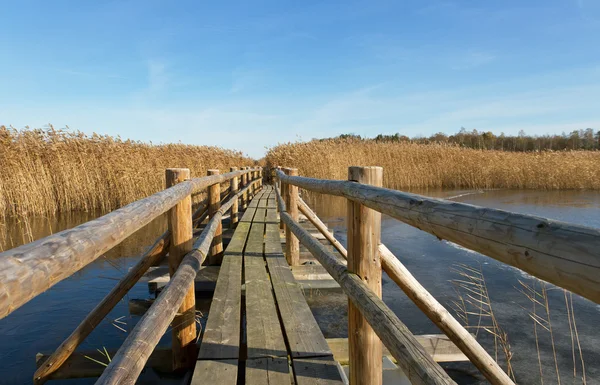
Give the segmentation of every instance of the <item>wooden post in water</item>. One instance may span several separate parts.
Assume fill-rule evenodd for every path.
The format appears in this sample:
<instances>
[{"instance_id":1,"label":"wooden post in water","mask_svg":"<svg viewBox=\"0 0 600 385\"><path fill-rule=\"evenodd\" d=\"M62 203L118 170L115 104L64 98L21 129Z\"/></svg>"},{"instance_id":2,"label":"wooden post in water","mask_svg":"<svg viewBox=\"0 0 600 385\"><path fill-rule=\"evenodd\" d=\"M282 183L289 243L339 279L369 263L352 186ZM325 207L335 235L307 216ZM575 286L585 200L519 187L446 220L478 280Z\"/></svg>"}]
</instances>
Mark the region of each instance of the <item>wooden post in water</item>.
<instances>
[{"instance_id":1,"label":"wooden post in water","mask_svg":"<svg viewBox=\"0 0 600 385\"><path fill-rule=\"evenodd\" d=\"M173 366L174 370L193 367L196 359L196 339L195 308L195 289L193 283L185 296L185 298L172 322L172 336ZM191 196L187 196L168 211L168 225L170 233L170 242L168 259L170 276L173 276L185 255L192 250L193 240L192 207ZM190 178L190 170L182 168L172 168L166 170L166 188L171 187Z\"/></svg>"},{"instance_id":2,"label":"wooden post in water","mask_svg":"<svg viewBox=\"0 0 600 385\"><path fill-rule=\"evenodd\" d=\"M230 215L230 228L235 229L237 225L238 221L238 199L234 199L233 206L232 204ZM230 197L235 196L239 190L238 187L238 177L235 177L230 180ZM236 171L239 169L236 167L230 167L230 171Z\"/></svg>"},{"instance_id":3,"label":"wooden post in water","mask_svg":"<svg viewBox=\"0 0 600 385\"><path fill-rule=\"evenodd\" d=\"M221 263L223 255L222 234L222 223L220 220L215 232L211 247L209 251L208 260L208 265L217 265ZM209 218L213 218L214 216L220 208L221 204L220 199L220 183L216 183L208 187L208 202L209 206L208 208ZM219 175L221 172L217 169L210 169L207 173L209 176L214 175Z\"/></svg>"},{"instance_id":4,"label":"wooden post in water","mask_svg":"<svg viewBox=\"0 0 600 385\"><path fill-rule=\"evenodd\" d=\"M294 266L299 265L299 239L293 234L289 228L286 228L285 235L286 233L286 255L287 261L290 266ZM290 184L286 185L285 200L287 210L292 219L297 222L299 217L298 210L298 187ZM298 169L294 168L286 168L286 174L292 176L298 176Z\"/></svg>"},{"instance_id":5,"label":"wooden post in water","mask_svg":"<svg viewBox=\"0 0 600 385\"><path fill-rule=\"evenodd\" d=\"M357 274L376 295L381 298L381 260L378 252L381 230L381 213L349 200L347 213L348 271ZM382 345L379 338L355 305L349 299L348 304L349 359L350 367L350 385L360 385L365 384L382 385ZM379 167L348 167L348 180L360 183L382 187L383 168Z\"/></svg>"}]
</instances>

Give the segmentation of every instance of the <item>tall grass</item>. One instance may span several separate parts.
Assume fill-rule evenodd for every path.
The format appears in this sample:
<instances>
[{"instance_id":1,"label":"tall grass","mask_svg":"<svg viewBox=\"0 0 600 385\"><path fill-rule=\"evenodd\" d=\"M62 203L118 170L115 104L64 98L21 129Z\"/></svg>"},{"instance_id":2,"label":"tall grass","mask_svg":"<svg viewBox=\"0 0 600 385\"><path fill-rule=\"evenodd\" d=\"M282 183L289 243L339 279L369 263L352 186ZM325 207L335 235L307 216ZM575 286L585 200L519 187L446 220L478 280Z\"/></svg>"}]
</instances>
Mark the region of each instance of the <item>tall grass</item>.
<instances>
[{"instance_id":1,"label":"tall grass","mask_svg":"<svg viewBox=\"0 0 600 385\"><path fill-rule=\"evenodd\" d=\"M269 149L265 159L268 166L278 165L298 168L300 175L328 179L347 179L347 166L355 165L370 166L382 166L384 170L384 186L396 189L427 188L512 188L535 189L600 189L600 151L531 152L525 153L506 152L494 150L479 150L459 147L455 145L377 142L337 138L339 139L315 140L304 143L294 143L282 144Z\"/></svg>"},{"instance_id":2,"label":"tall grass","mask_svg":"<svg viewBox=\"0 0 600 385\"><path fill-rule=\"evenodd\" d=\"M216 168L226 171L231 166L249 165L254 162L238 152L215 147L178 144L157 145L95 134L89 136L76 131L50 129L17 130L0 125L0 217L75 211L88 211L98 209L109 211L136 200L152 194L164 188L164 169L170 167L190 167L192 177L205 176L207 168Z\"/></svg>"}]
</instances>

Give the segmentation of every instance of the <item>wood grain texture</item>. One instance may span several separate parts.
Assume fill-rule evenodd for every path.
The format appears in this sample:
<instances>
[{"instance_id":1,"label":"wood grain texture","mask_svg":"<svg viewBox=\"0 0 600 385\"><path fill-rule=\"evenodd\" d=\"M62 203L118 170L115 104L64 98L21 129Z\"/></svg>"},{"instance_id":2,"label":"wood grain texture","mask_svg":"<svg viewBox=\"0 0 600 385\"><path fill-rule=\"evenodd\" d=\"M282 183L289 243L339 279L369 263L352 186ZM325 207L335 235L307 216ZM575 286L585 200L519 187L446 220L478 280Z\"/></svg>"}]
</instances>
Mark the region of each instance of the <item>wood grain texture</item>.
<instances>
[{"instance_id":1,"label":"wood grain texture","mask_svg":"<svg viewBox=\"0 0 600 385\"><path fill-rule=\"evenodd\" d=\"M347 261L347 267L349 272L357 275L375 296L381 298L381 263L378 251L381 231L381 214L358 203L347 200L347 238L348 242ZM350 385L367 384L382 385L382 345L380 339L350 298L348 304L348 323L350 366L350 374L349 379ZM383 177L383 169L379 167L348 167L348 180L358 183L381 186Z\"/></svg>"},{"instance_id":2,"label":"wood grain texture","mask_svg":"<svg viewBox=\"0 0 600 385\"><path fill-rule=\"evenodd\" d=\"M288 228L285 229L286 241L286 247L285 254L289 265L294 266L299 264L299 241ZM288 213L294 221L298 221L298 188L292 184L286 186L284 198L286 203L286 207L288 207ZM298 170L294 168L285 168L285 173L290 176L298 176Z\"/></svg>"},{"instance_id":3,"label":"wood grain texture","mask_svg":"<svg viewBox=\"0 0 600 385\"><path fill-rule=\"evenodd\" d=\"M223 204L215 216L211 219L198 239L194 244L192 252L186 255L169 284L161 293L157 299L129 334L126 340L96 383L97 384L134 384L148 358L175 315L196 275L209 250L217 226L225 212L230 209L234 199L238 199L241 194L246 191L247 187Z\"/></svg>"},{"instance_id":4,"label":"wood grain texture","mask_svg":"<svg viewBox=\"0 0 600 385\"><path fill-rule=\"evenodd\" d=\"M340 368L333 358L333 356L327 356L325 357L302 358L293 360L293 364L297 385L340 385L344 383L340 372ZM371 382L367 382L366 384L371 384Z\"/></svg>"},{"instance_id":5,"label":"wood grain texture","mask_svg":"<svg viewBox=\"0 0 600 385\"><path fill-rule=\"evenodd\" d=\"M239 215L239 209L238 200L235 200L232 206L230 213L230 228L235 229L239 220L238 213ZM238 177L235 177L230 180L230 186L229 191L231 196L236 195L239 190L238 181ZM239 170L237 167L231 167L230 170L232 172Z\"/></svg>"},{"instance_id":6,"label":"wood grain texture","mask_svg":"<svg viewBox=\"0 0 600 385\"><path fill-rule=\"evenodd\" d=\"M85 266L106 252L168 210L185 197L210 185L228 180L235 176L242 175L246 171L239 171L218 176L192 179L132 203L101 217L70 229L62 231L28 244L0 253L0 319L4 317L28 301Z\"/></svg>"},{"instance_id":7,"label":"wood grain texture","mask_svg":"<svg viewBox=\"0 0 600 385\"><path fill-rule=\"evenodd\" d=\"M384 244L379 244L382 268L390 277L405 293L448 337L481 372L492 384L513 384L512 380L508 376L478 342L430 293L422 286ZM346 250L339 243L327 230L325 226L316 215L305 203L301 202L299 208L307 212L305 214L315 225L327 239L333 238L333 245L339 244L338 250L342 256L347 257ZM436 362L441 362L441 359L432 354ZM418 340L422 343L417 335Z\"/></svg>"},{"instance_id":8,"label":"wood grain texture","mask_svg":"<svg viewBox=\"0 0 600 385\"><path fill-rule=\"evenodd\" d=\"M57 378L52 374L59 370L85 339L102 321L144 274L147 270L166 255L169 236L168 231L161 235L149 249L144 253L140 259L119 282L87 316L56 350L53 354L45 358L43 365L38 367L33 377L34 384L42 384L50 379Z\"/></svg>"},{"instance_id":9,"label":"wood grain texture","mask_svg":"<svg viewBox=\"0 0 600 385\"><path fill-rule=\"evenodd\" d=\"M219 222L214 235L207 262L210 265L217 265L221 264L223 256L222 231L222 222ZM209 214L209 218L212 218L217 213L221 206L220 193L220 184L214 184L208 188ZM211 170L207 170L207 175L219 175L220 171L216 168Z\"/></svg>"},{"instance_id":10,"label":"wood grain texture","mask_svg":"<svg viewBox=\"0 0 600 385\"><path fill-rule=\"evenodd\" d=\"M238 371L238 359L234 360L202 360L197 362L195 367L190 385L231 385L237 383Z\"/></svg>"},{"instance_id":11,"label":"wood grain texture","mask_svg":"<svg viewBox=\"0 0 600 385\"><path fill-rule=\"evenodd\" d=\"M331 351L307 303L305 298L288 265L283 254L279 240L279 227L275 224L267 224L265 239L265 256L271 280L289 347L291 358L331 355Z\"/></svg>"},{"instance_id":12,"label":"wood grain texture","mask_svg":"<svg viewBox=\"0 0 600 385\"><path fill-rule=\"evenodd\" d=\"M172 348L173 352L172 361L174 370L193 367L196 355L195 292L194 286L192 282L173 321L172 334ZM170 234L170 243L168 260L169 264L169 273L172 277L185 255L192 250L193 239L192 205L191 195L186 197L168 211L168 227ZM190 169L166 169L166 186L169 188L190 178Z\"/></svg>"},{"instance_id":13,"label":"wood grain texture","mask_svg":"<svg viewBox=\"0 0 600 385\"><path fill-rule=\"evenodd\" d=\"M292 220L285 210L285 204L278 193L278 202L281 219L286 223L302 243L325 268L338 283L363 315L413 384L454 384L454 382L423 348L408 329L379 297L369 289L357 275L349 273L341 258L328 251L324 246L297 223Z\"/></svg>"},{"instance_id":14,"label":"wood grain texture","mask_svg":"<svg viewBox=\"0 0 600 385\"><path fill-rule=\"evenodd\" d=\"M248 359L246 362L246 385L290 385L294 384L287 357L266 357L262 358Z\"/></svg>"},{"instance_id":15,"label":"wood grain texture","mask_svg":"<svg viewBox=\"0 0 600 385\"><path fill-rule=\"evenodd\" d=\"M264 222L253 222L244 253L244 263L246 298L246 327L248 358L273 357L287 357L287 350L278 316L270 280L268 275L263 256L264 238L264 232L265 226Z\"/></svg>"},{"instance_id":16,"label":"wood grain texture","mask_svg":"<svg viewBox=\"0 0 600 385\"><path fill-rule=\"evenodd\" d=\"M285 183L290 183L311 191L345 197L432 234L441 239L447 240L483 254L520 269L536 277L572 291L595 302L600 304L600 230L539 217L438 199L372 186L358 186L354 183L345 181L323 180L301 177L289 177L278 171L277 176Z\"/></svg>"}]
</instances>

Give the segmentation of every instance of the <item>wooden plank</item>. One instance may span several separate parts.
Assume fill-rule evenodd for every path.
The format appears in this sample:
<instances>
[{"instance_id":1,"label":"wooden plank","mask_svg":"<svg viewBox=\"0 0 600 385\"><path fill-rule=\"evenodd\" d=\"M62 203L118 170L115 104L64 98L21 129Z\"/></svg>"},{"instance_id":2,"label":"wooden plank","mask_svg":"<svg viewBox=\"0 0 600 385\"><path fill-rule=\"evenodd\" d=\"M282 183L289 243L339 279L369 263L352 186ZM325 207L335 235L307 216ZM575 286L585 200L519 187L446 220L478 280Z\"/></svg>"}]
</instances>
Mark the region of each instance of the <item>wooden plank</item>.
<instances>
[{"instance_id":1,"label":"wooden plank","mask_svg":"<svg viewBox=\"0 0 600 385\"><path fill-rule=\"evenodd\" d=\"M279 223L279 219L278 214L276 210L272 208L268 208L267 210L266 219L265 218L266 223L280 224Z\"/></svg>"},{"instance_id":2,"label":"wooden plank","mask_svg":"<svg viewBox=\"0 0 600 385\"><path fill-rule=\"evenodd\" d=\"M256 222L265 223L266 219L266 215L267 209L265 208L257 208L256 211L255 218L254 216L253 222L256 223Z\"/></svg>"},{"instance_id":3,"label":"wooden plank","mask_svg":"<svg viewBox=\"0 0 600 385\"><path fill-rule=\"evenodd\" d=\"M297 385L339 385L344 383L338 364L334 361L332 356L328 356L326 357L305 358L299 359L293 359L293 364Z\"/></svg>"},{"instance_id":4,"label":"wooden plank","mask_svg":"<svg viewBox=\"0 0 600 385\"><path fill-rule=\"evenodd\" d=\"M246 384L251 385L261 385L265 384L272 385L289 385L294 383L292 373L291 375L287 357L266 357L262 358L250 359L246 361Z\"/></svg>"},{"instance_id":5,"label":"wooden plank","mask_svg":"<svg viewBox=\"0 0 600 385\"><path fill-rule=\"evenodd\" d=\"M265 223L254 222L252 226L244 255L245 284L246 294L246 327L248 358L275 357L287 357L287 352L272 291L271 283L266 269L263 255L264 229Z\"/></svg>"},{"instance_id":6,"label":"wooden plank","mask_svg":"<svg viewBox=\"0 0 600 385\"><path fill-rule=\"evenodd\" d=\"M238 369L238 360L205 360L203 361L197 361L190 385L228 385L237 383Z\"/></svg>"},{"instance_id":7,"label":"wooden plank","mask_svg":"<svg viewBox=\"0 0 600 385\"><path fill-rule=\"evenodd\" d=\"M250 231L250 223L240 223L237 228L231 241L225 252L223 263L220 269L219 276L209 311L209 315L203 337L198 359L239 359L240 328L242 280L242 253Z\"/></svg>"},{"instance_id":8,"label":"wooden plank","mask_svg":"<svg viewBox=\"0 0 600 385\"><path fill-rule=\"evenodd\" d=\"M254 207L248 207L244 213L240 221L241 222L248 222L248 223L252 222L254 216L256 211L256 208Z\"/></svg>"},{"instance_id":9,"label":"wooden plank","mask_svg":"<svg viewBox=\"0 0 600 385\"><path fill-rule=\"evenodd\" d=\"M273 287L277 301L290 351L292 358L299 357L310 357L331 354L329 347L311 311L299 286L296 282L282 252L279 241L279 229L277 224L266 224L265 255Z\"/></svg>"},{"instance_id":10,"label":"wooden plank","mask_svg":"<svg viewBox=\"0 0 600 385\"><path fill-rule=\"evenodd\" d=\"M238 256L225 255L211 304L209 314L202 341L198 359L234 359L239 358L241 303L242 258Z\"/></svg>"},{"instance_id":11,"label":"wooden plank","mask_svg":"<svg viewBox=\"0 0 600 385\"><path fill-rule=\"evenodd\" d=\"M446 336L442 334L432 334L430 335L416 335L415 338L423 347L427 353L431 355L436 362L449 362L470 361L451 340ZM348 338L329 338L326 340L333 353L334 359L343 365L347 365L349 361L348 350ZM383 355L391 355L388 349L384 347Z\"/></svg>"}]
</instances>

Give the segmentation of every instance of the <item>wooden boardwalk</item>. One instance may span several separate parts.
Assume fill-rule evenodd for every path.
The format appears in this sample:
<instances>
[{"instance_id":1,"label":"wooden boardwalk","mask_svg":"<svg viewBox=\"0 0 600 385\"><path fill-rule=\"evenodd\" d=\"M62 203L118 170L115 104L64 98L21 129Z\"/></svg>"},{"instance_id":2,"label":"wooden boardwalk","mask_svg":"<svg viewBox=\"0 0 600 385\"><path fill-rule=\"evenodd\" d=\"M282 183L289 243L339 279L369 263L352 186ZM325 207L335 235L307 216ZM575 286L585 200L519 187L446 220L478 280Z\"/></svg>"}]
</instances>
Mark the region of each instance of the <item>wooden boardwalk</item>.
<instances>
[{"instance_id":1,"label":"wooden boardwalk","mask_svg":"<svg viewBox=\"0 0 600 385\"><path fill-rule=\"evenodd\" d=\"M330 349L283 254L280 237L279 222L274 191L271 186L265 186L250 203L235 231L225 252L214 293L191 384L343 384L342 375Z\"/></svg>"}]
</instances>

